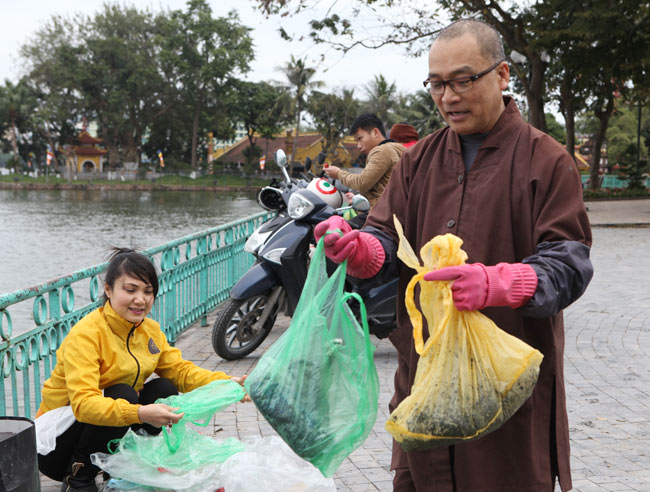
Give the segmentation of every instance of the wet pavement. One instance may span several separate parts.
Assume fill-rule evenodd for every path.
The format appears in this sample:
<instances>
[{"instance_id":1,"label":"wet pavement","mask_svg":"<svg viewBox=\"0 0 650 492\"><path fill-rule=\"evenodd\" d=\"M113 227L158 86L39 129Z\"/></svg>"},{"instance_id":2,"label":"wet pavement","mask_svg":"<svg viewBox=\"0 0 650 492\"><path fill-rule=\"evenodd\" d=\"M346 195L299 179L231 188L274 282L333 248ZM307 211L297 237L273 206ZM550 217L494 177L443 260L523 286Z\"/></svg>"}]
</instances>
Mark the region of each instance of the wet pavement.
<instances>
[{"instance_id":1,"label":"wet pavement","mask_svg":"<svg viewBox=\"0 0 650 492\"><path fill-rule=\"evenodd\" d=\"M592 259L595 269L594 278L582 298L565 310L565 376L570 429L573 490L586 492L615 491L650 491L650 332L650 200L587 202L593 229ZM390 343L372 338L376 346L375 360L380 380L379 412L376 425L366 442L346 459L335 474L338 491L392 491L392 475L389 469L391 439L384 426L388 416L388 405L393 389L393 375L397 364L395 352ZM265 343L249 357L235 362L222 361L213 351L210 343L213 312L206 327L195 326L184 333L176 343L185 357L203 367L236 375L249 373L266 348L286 329L290 320L285 317L280 320ZM217 438L273 435L274 431L251 403L239 403L215 415L211 428ZM42 492L60 491L60 484L42 478Z\"/></svg>"}]
</instances>

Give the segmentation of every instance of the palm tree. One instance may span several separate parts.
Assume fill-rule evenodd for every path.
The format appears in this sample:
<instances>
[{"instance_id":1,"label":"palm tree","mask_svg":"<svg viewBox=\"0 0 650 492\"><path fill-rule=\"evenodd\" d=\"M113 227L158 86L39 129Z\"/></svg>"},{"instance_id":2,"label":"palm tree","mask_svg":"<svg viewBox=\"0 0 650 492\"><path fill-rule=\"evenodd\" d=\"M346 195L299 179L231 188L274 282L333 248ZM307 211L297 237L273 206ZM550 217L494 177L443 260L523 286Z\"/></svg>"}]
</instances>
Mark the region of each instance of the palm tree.
<instances>
[{"instance_id":1,"label":"palm tree","mask_svg":"<svg viewBox=\"0 0 650 492\"><path fill-rule=\"evenodd\" d=\"M366 93L368 97L366 105L367 111L376 114L388 129L396 120L393 110L397 93L396 82L389 83L381 74L376 76L372 82L366 85Z\"/></svg>"},{"instance_id":2,"label":"palm tree","mask_svg":"<svg viewBox=\"0 0 650 492\"><path fill-rule=\"evenodd\" d=\"M331 157L330 162L335 161L338 145L345 135L358 113L360 103L354 96L354 90L344 88L337 93L325 93L313 90L308 99L306 108L311 115L317 130L325 138L321 150Z\"/></svg>"},{"instance_id":3,"label":"palm tree","mask_svg":"<svg viewBox=\"0 0 650 492\"><path fill-rule=\"evenodd\" d=\"M288 81L293 92L293 109L296 125L295 143L292 149L291 158L292 163L295 159L297 140L299 135L301 115L306 103L306 95L312 89L321 87L325 84L321 81L312 80L316 73L316 69L306 65L304 59L296 59L292 54L290 62L287 62L281 69L284 73Z\"/></svg>"},{"instance_id":4,"label":"palm tree","mask_svg":"<svg viewBox=\"0 0 650 492\"><path fill-rule=\"evenodd\" d=\"M421 138L444 126L445 124L436 107L430 95L427 91L423 90L405 95L401 95L398 99L398 103L394 114L397 121L407 123L413 125L418 132Z\"/></svg>"}]
</instances>

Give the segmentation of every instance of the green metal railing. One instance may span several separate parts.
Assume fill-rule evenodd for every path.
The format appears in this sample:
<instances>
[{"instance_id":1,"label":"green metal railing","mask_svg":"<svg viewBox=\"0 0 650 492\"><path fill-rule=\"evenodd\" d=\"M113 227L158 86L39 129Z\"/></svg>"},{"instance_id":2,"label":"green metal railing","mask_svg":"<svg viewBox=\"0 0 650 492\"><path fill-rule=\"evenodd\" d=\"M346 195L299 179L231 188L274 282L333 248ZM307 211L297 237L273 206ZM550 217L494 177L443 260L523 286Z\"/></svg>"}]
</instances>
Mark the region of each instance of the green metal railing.
<instances>
[{"instance_id":1,"label":"green metal railing","mask_svg":"<svg viewBox=\"0 0 650 492\"><path fill-rule=\"evenodd\" d=\"M617 175L602 175L600 184L601 188L610 188L623 189L628 187L628 179ZM590 179L590 175L582 175L582 181L583 185L586 185ZM650 178L644 178L642 181L642 186L650 187Z\"/></svg>"},{"instance_id":2,"label":"green metal railing","mask_svg":"<svg viewBox=\"0 0 650 492\"><path fill-rule=\"evenodd\" d=\"M40 404L40 389L56 364L56 350L73 325L84 316L102 304L103 284L99 278L108 265L103 263L50 281L40 285L0 296L0 415L33 417ZM253 262L253 256L243 251L245 241L257 227L271 218L272 214L265 212L247 218L177 239L166 244L143 251L158 267L160 288L150 316L159 322L170 343L174 343L178 335L198 320L207 325L207 314L228 298L230 289ZM26 311L25 306L33 298L30 319L18 334L12 337L13 325L11 312ZM75 297L88 302L75 310Z\"/></svg>"}]
</instances>

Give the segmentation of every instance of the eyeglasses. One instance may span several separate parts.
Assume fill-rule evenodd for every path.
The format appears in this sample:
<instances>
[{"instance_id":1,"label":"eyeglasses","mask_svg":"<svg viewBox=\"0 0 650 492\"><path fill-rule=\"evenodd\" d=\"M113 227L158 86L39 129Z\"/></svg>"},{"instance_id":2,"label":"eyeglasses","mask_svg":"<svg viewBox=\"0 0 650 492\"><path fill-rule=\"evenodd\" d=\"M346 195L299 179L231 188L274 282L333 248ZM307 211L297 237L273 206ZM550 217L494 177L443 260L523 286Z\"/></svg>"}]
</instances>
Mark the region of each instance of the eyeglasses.
<instances>
[{"instance_id":1,"label":"eyeglasses","mask_svg":"<svg viewBox=\"0 0 650 492\"><path fill-rule=\"evenodd\" d=\"M427 79L423 81L423 85L431 94L439 95L444 94L445 86L449 86L454 92L459 93L465 92L471 90L473 87L473 83L496 68L498 66L505 60L501 60L485 70L469 77L464 77L448 80L433 80Z\"/></svg>"}]
</instances>

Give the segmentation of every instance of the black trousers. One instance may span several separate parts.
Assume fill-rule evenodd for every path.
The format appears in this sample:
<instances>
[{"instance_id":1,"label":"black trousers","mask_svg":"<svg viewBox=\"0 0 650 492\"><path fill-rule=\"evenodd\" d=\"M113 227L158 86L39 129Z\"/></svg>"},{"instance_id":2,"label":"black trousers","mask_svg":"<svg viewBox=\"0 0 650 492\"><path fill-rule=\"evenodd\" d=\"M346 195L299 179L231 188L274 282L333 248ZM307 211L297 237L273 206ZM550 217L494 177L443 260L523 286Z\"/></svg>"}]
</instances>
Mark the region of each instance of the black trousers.
<instances>
[{"instance_id":1,"label":"black trousers","mask_svg":"<svg viewBox=\"0 0 650 492\"><path fill-rule=\"evenodd\" d=\"M38 455L39 470L48 477L57 481L62 481L69 466L73 462L82 462L96 473L100 470L90 466L90 454L97 452L108 452L107 446L110 440L122 438L130 426L119 427L93 425L76 421L73 425L57 438L55 449L46 455ZM170 380L163 378L157 378L145 383L139 394L130 386L126 384L118 384L104 389L104 396L115 399L124 399L133 404L148 405L158 399L178 394L178 390ZM130 427L135 431L141 428L151 435L158 435L162 430L149 424L135 424Z\"/></svg>"}]
</instances>

